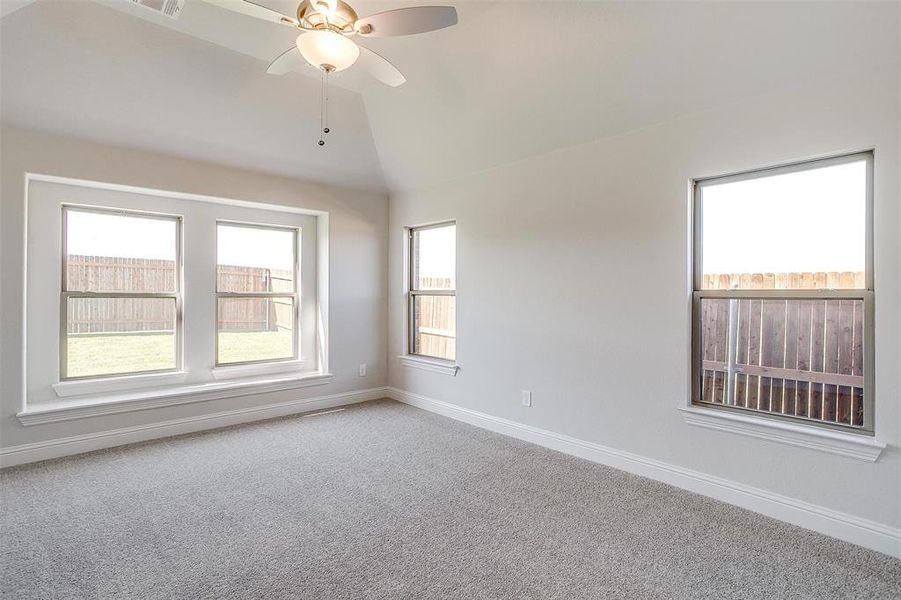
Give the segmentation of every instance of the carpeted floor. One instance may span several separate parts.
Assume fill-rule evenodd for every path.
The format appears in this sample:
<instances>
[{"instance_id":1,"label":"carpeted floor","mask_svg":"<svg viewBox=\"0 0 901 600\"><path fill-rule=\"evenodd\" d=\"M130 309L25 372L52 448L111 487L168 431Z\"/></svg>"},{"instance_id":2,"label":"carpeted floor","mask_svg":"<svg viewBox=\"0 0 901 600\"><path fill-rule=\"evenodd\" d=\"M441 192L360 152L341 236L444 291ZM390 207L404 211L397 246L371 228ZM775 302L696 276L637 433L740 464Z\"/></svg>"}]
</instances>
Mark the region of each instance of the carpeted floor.
<instances>
[{"instance_id":1,"label":"carpeted floor","mask_svg":"<svg viewBox=\"0 0 901 600\"><path fill-rule=\"evenodd\" d=\"M811 598L901 598L901 561L674 488L488 432L390 401L377 401L321 415L288 418L163 440L2 471L2 590L7 598L298 598L322 600L345 598L566 598Z\"/></svg>"}]
</instances>

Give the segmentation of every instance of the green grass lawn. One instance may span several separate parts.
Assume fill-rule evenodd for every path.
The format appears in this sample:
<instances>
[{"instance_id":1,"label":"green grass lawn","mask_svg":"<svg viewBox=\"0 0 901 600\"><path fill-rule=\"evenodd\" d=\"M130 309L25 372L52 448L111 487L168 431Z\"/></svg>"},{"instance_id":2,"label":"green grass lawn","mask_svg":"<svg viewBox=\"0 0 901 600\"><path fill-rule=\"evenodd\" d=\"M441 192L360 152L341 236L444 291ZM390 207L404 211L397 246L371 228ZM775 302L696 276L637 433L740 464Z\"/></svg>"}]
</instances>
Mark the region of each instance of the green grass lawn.
<instances>
[{"instance_id":1,"label":"green grass lawn","mask_svg":"<svg viewBox=\"0 0 901 600\"><path fill-rule=\"evenodd\" d=\"M154 333L150 334L83 335L68 337L68 377L78 377L168 369L175 368L175 334ZM290 331L272 332L224 332L219 334L219 363L226 363L287 358L292 356L292 335Z\"/></svg>"},{"instance_id":2,"label":"green grass lawn","mask_svg":"<svg viewBox=\"0 0 901 600\"><path fill-rule=\"evenodd\" d=\"M288 358L292 356L293 334L289 331L277 331L275 332L224 332L219 334L219 363L241 362L253 360L270 360Z\"/></svg>"}]
</instances>

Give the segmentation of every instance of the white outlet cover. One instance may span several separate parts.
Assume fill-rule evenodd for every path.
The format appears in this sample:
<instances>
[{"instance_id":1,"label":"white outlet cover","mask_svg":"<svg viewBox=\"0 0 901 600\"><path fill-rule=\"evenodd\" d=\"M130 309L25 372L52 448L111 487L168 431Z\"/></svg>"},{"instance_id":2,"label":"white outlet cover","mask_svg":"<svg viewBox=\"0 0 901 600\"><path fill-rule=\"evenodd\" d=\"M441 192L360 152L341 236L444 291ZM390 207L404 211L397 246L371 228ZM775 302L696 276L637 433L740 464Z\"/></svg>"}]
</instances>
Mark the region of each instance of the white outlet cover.
<instances>
[{"instance_id":1,"label":"white outlet cover","mask_svg":"<svg viewBox=\"0 0 901 600\"><path fill-rule=\"evenodd\" d=\"M525 389L522 393L522 406L530 407L532 403L532 395L530 391L525 391Z\"/></svg>"}]
</instances>

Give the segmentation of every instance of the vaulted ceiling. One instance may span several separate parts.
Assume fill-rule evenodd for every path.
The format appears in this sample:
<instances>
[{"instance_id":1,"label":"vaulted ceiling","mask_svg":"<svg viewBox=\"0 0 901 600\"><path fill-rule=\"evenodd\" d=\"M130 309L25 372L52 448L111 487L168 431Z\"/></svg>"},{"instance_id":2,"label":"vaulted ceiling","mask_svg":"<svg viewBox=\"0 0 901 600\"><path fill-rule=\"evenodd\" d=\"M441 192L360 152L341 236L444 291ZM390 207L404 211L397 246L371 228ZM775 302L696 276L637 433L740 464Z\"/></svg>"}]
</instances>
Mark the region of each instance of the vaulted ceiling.
<instances>
[{"instance_id":1,"label":"vaulted ceiling","mask_svg":"<svg viewBox=\"0 0 901 600\"><path fill-rule=\"evenodd\" d=\"M180 19L175 21L123 0L115 3L117 10L96 2L39 0L2 18L0 36L2 55L2 119L8 122L119 145L144 148L180 156L357 187L383 188L384 181L360 93L337 89L329 97L336 123L330 144L324 149L317 147L319 110L317 80L296 76L272 76L265 74L267 62L248 54L250 47L265 57L269 48L280 51L292 44L291 31L200 2L189 0ZM198 20L196 29L202 33L210 17L239 50L231 50L179 30Z\"/></svg>"},{"instance_id":2,"label":"vaulted ceiling","mask_svg":"<svg viewBox=\"0 0 901 600\"><path fill-rule=\"evenodd\" d=\"M453 28L417 36L365 40L366 45L387 57L406 74L408 82L399 88L384 87L353 68L334 76L330 110L331 132L326 147L318 147L318 76L314 70L272 77L264 72L269 61L294 43L295 33L289 28L248 18L200 0L189 0L177 21L122 0L74 1L12 0L19 4L0 21L2 57L0 116L8 122L97 140L349 186L392 190L427 185L530 156L616 134L817 78L840 76L898 60L901 4L894 3L456 2L460 23ZM352 3L360 14L430 2L377 2L361 0ZM297 0L256 0L283 13L293 14Z\"/></svg>"}]
</instances>

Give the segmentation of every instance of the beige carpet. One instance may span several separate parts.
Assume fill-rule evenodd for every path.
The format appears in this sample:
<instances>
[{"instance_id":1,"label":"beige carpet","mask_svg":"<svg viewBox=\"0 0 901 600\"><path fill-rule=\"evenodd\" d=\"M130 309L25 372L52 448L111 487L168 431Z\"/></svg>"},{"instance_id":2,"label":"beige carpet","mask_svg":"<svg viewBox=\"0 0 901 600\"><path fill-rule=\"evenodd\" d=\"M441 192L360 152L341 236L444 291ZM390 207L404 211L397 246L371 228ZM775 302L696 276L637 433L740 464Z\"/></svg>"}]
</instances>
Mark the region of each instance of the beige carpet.
<instances>
[{"instance_id":1,"label":"beige carpet","mask_svg":"<svg viewBox=\"0 0 901 600\"><path fill-rule=\"evenodd\" d=\"M4 598L298 598L323 600L350 598L712 598L901 599L901 561L683 491L485 431L390 401L377 401L318 416L288 418L153 442L2 471L2 586Z\"/></svg>"}]
</instances>

